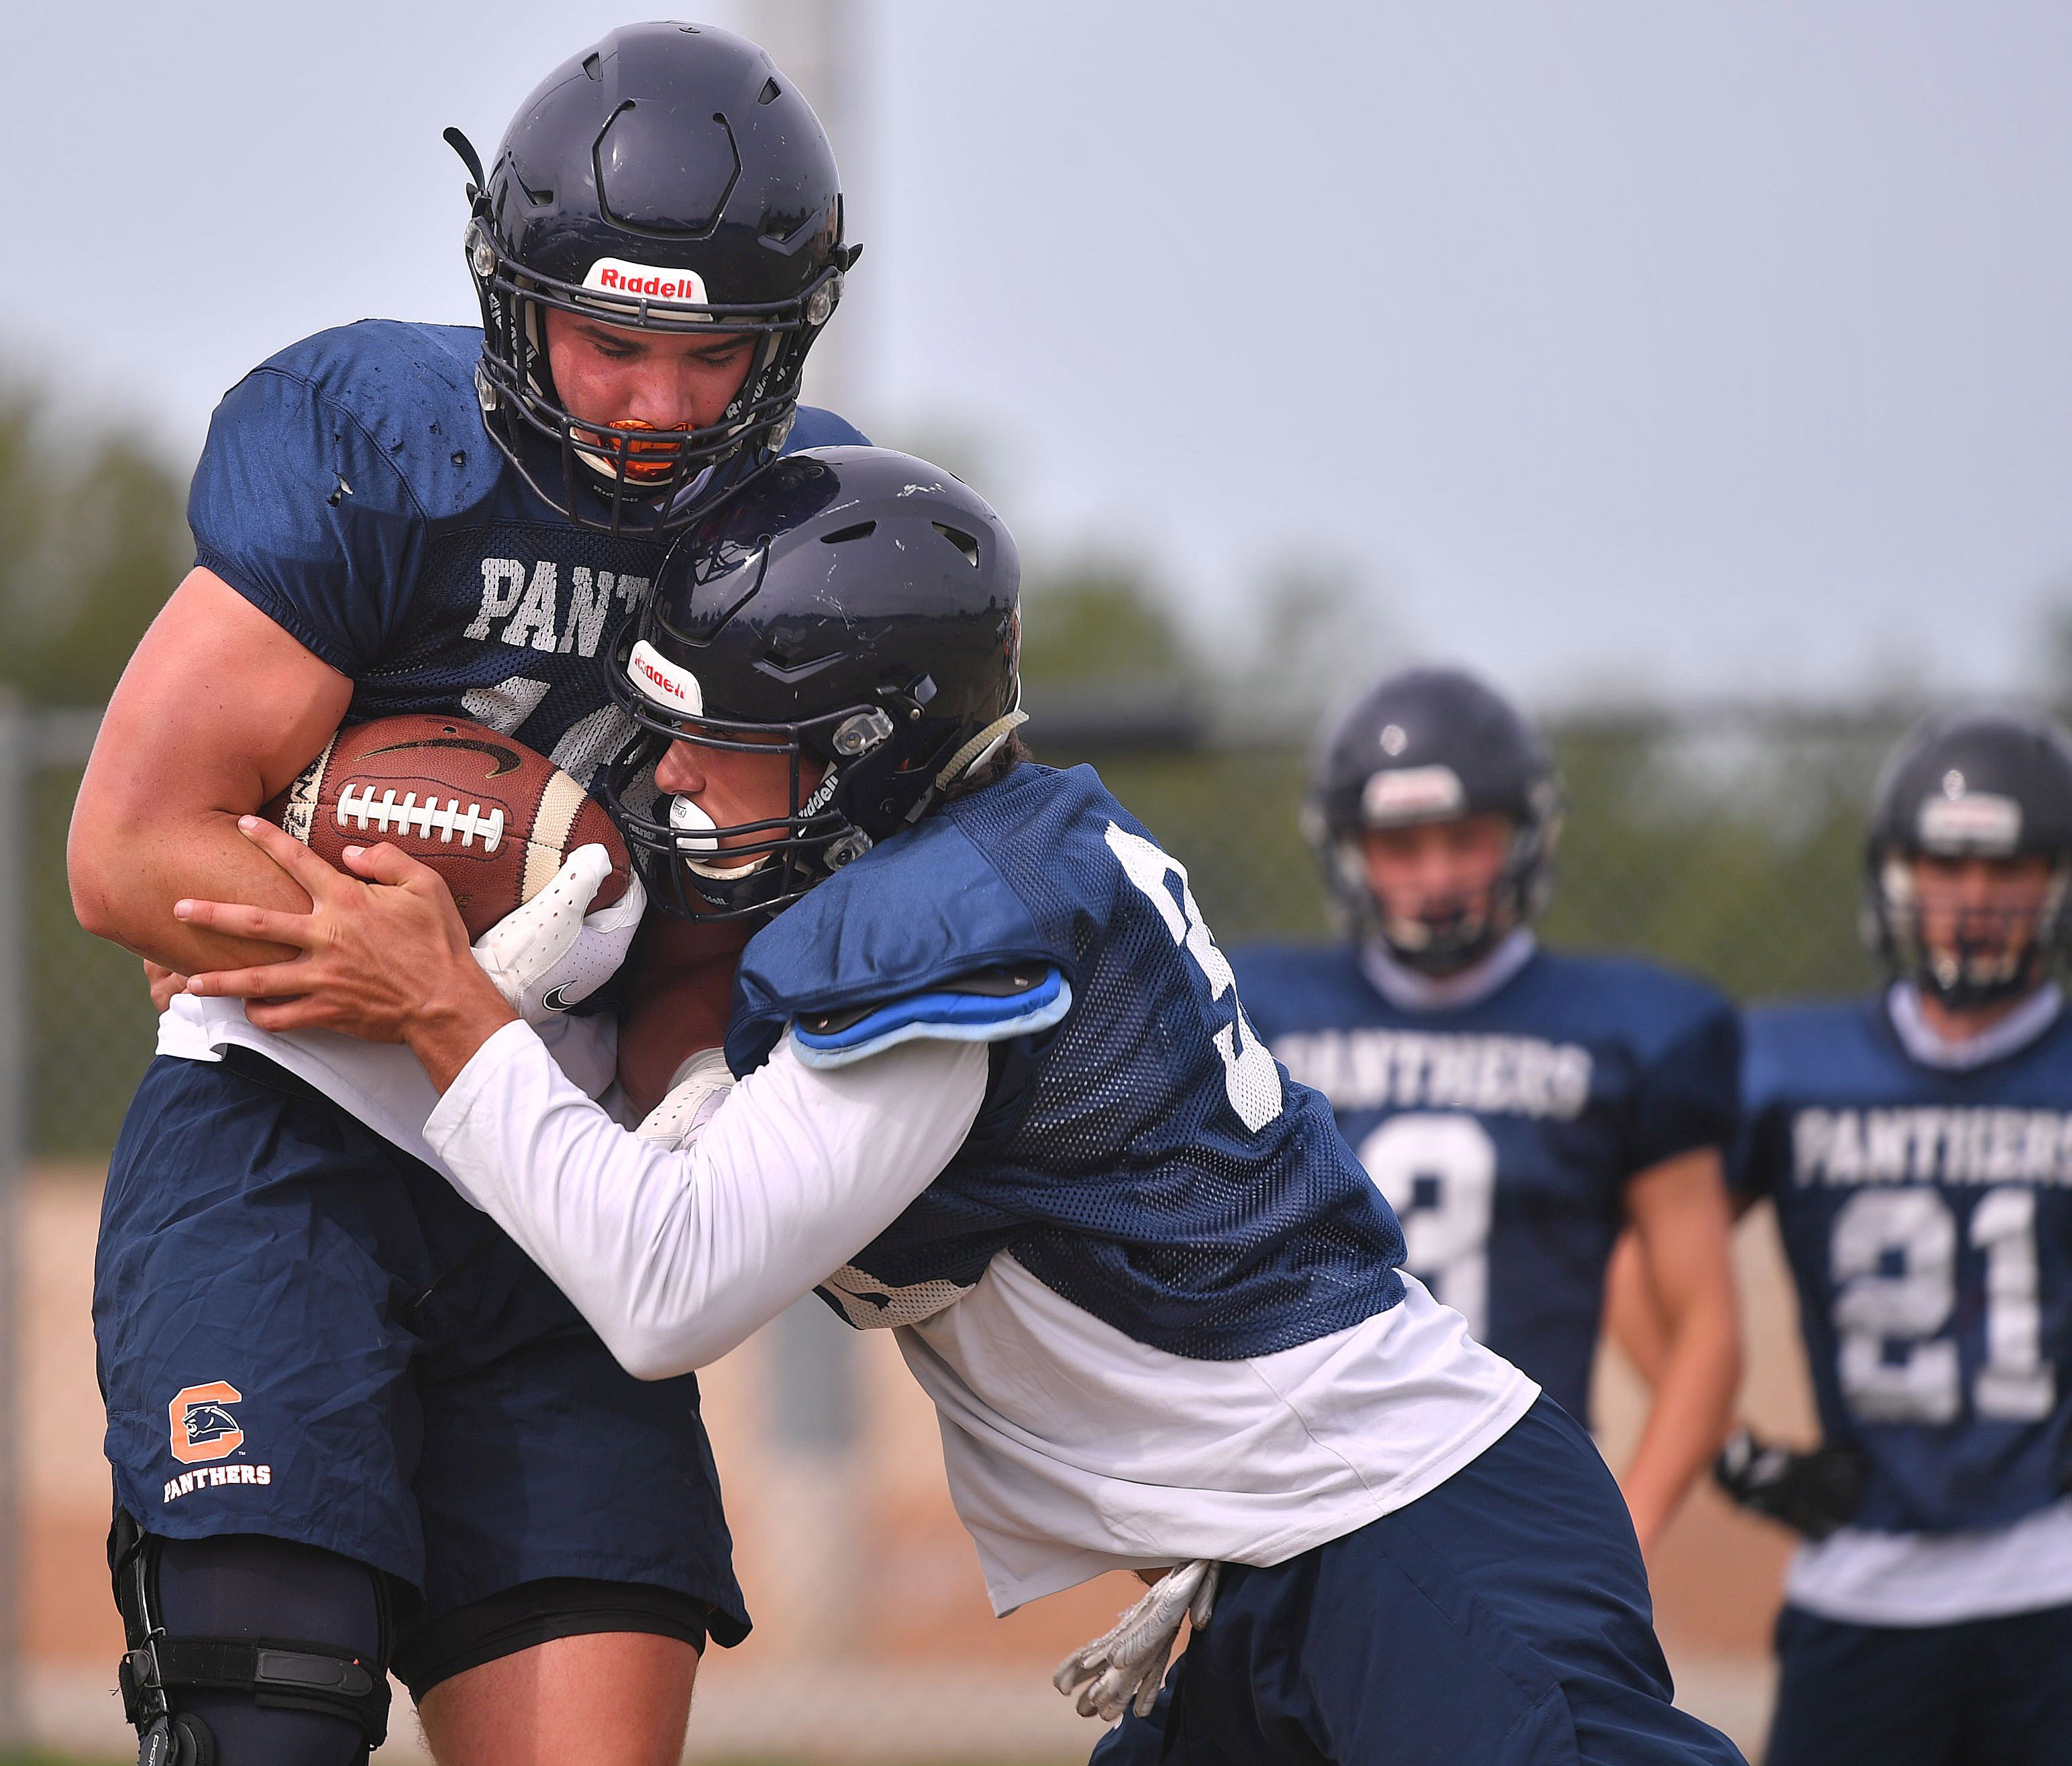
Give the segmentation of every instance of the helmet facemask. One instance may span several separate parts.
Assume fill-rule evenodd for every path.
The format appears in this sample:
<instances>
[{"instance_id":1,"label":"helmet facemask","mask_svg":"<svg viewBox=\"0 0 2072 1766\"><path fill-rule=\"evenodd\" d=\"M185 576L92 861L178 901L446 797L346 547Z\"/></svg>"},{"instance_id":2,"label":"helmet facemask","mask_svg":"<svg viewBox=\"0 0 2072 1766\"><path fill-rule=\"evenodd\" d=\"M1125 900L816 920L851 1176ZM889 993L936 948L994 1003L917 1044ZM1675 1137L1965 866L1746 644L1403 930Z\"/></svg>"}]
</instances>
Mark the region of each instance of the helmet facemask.
<instances>
[{"instance_id":1,"label":"helmet facemask","mask_svg":"<svg viewBox=\"0 0 2072 1766\"><path fill-rule=\"evenodd\" d=\"M2055 854L2034 907L1967 906L1934 910L1923 901L1915 867L1927 854L1921 850L1883 846L1872 853L1866 893L1870 938L1893 972L1953 1011L1977 1010L2022 997L2048 980L2062 961L2067 938L2068 897L2072 897L2072 855ZM1932 924L1939 918L1953 922L1940 928Z\"/></svg>"},{"instance_id":2,"label":"helmet facemask","mask_svg":"<svg viewBox=\"0 0 2072 1766\"><path fill-rule=\"evenodd\" d=\"M686 675L635 635L631 623L622 635L612 688L639 730L600 775L597 793L623 832L649 897L676 916L703 920L767 917L783 908L890 835L919 820L955 784L983 769L1023 717L1017 708L980 730L927 714L934 689L925 677L902 689L792 722L735 719L659 700L643 682ZM784 756L787 775L787 810L780 815L719 826L690 798L662 792L655 770L672 742L713 750Z\"/></svg>"},{"instance_id":3,"label":"helmet facemask","mask_svg":"<svg viewBox=\"0 0 2072 1766\"><path fill-rule=\"evenodd\" d=\"M1374 884L1364 836L1373 828L1420 825L1418 820L1369 820L1332 828L1327 836L1326 868L1340 920L1361 943L1379 941L1398 962L1418 972L1436 977L1457 973L1486 957L1507 934L1539 916L1551 891L1551 855L1560 819L1551 809L1513 818L1504 862L1485 889L1464 893L1411 914L1398 914ZM1427 826L1443 819L1421 818Z\"/></svg>"},{"instance_id":4,"label":"helmet facemask","mask_svg":"<svg viewBox=\"0 0 2072 1766\"><path fill-rule=\"evenodd\" d=\"M1970 1011L2015 1000L2039 988L2059 969L2067 948L2072 898L2072 738L2052 719L2016 708L1934 713L1916 726L1888 758L1875 792L1865 851L1861 929L1888 971L1951 1010ZM1949 867L1990 867L1968 877ZM2010 874L2014 865L2027 867L2025 882Z\"/></svg>"},{"instance_id":5,"label":"helmet facemask","mask_svg":"<svg viewBox=\"0 0 2072 1766\"><path fill-rule=\"evenodd\" d=\"M1445 666L1412 667L1385 677L1326 723L1321 732L1304 814L1304 830L1330 888L1336 919L1362 943L1379 943L1405 967L1433 977L1455 974L1475 964L1512 932L1537 918L1551 893L1552 855L1560 827L1560 795L1551 758L1540 734L1506 698L1464 670ZM1450 825L1485 815L1503 817L1510 835L1486 897L1421 905L1409 914L1380 898L1373 885L1367 837L1377 831Z\"/></svg>"},{"instance_id":6,"label":"helmet facemask","mask_svg":"<svg viewBox=\"0 0 2072 1766\"><path fill-rule=\"evenodd\" d=\"M519 107L487 167L458 129L445 133L470 173L465 258L481 305L484 346L475 380L487 433L536 493L571 520L616 535L656 536L686 522L699 503L782 448L794 416L805 356L834 310L859 248L845 244L840 175L824 130L804 96L753 42L711 27L652 21L619 27L550 72ZM546 315L558 310L630 331L705 337L730 331L756 340L738 392L709 422L660 433L605 414L578 418L548 360Z\"/></svg>"},{"instance_id":7,"label":"helmet facemask","mask_svg":"<svg viewBox=\"0 0 2072 1766\"><path fill-rule=\"evenodd\" d=\"M748 467L780 450L795 418L804 359L841 298L842 269L831 263L798 298L771 303L732 305L603 292L528 270L504 253L486 213L478 212L468 226L467 259L483 314L484 350L475 370L478 396L489 434L536 493L581 524L616 534L655 535L681 524L693 511L713 470L736 462ZM545 315L551 309L622 328L677 336L752 335L758 345L742 387L713 425L665 432L577 417L563 405L553 376Z\"/></svg>"}]
</instances>

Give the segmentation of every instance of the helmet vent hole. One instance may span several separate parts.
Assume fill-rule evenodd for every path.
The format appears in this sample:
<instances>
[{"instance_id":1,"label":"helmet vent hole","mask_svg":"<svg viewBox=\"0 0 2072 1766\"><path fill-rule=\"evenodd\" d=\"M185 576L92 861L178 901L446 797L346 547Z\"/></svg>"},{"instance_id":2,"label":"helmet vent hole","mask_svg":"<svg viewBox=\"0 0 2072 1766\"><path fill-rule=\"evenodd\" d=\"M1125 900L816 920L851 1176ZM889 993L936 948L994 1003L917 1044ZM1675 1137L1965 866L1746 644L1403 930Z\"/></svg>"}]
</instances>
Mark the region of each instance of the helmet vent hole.
<instances>
[{"instance_id":1,"label":"helmet vent hole","mask_svg":"<svg viewBox=\"0 0 2072 1766\"><path fill-rule=\"evenodd\" d=\"M873 519L823 535L820 542L826 544L834 544L867 537L875 532L877 523Z\"/></svg>"},{"instance_id":2,"label":"helmet vent hole","mask_svg":"<svg viewBox=\"0 0 2072 1766\"><path fill-rule=\"evenodd\" d=\"M585 57L582 65L586 75L593 82L601 82L601 58L598 53L593 52Z\"/></svg>"},{"instance_id":3,"label":"helmet vent hole","mask_svg":"<svg viewBox=\"0 0 2072 1766\"><path fill-rule=\"evenodd\" d=\"M554 192L551 190L533 190L528 188L526 192L528 200L536 206L548 206L552 204L554 199Z\"/></svg>"},{"instance_id":4,"label":"helmet vent hole","mask_svg":"<svg viewBox=\"0 0 2072 1766\"><path fill-rule=\"evenodd\" d=\"M961 553L972 567L976 568L980 562L980 547L978 540L970 534L938 522L931 524Z\"/></svg>"},{"instance_id":5,"label":"helmet vent hole","mask_svg":"<svg viewBox=\"0 0 2072 1766\"><path fill-rule=\"evenodd\" d=\"M758 105L767 105L775 101L780 94L781 88L774 77L767 80L758 94Z\"/></svg>"}]
</instances>

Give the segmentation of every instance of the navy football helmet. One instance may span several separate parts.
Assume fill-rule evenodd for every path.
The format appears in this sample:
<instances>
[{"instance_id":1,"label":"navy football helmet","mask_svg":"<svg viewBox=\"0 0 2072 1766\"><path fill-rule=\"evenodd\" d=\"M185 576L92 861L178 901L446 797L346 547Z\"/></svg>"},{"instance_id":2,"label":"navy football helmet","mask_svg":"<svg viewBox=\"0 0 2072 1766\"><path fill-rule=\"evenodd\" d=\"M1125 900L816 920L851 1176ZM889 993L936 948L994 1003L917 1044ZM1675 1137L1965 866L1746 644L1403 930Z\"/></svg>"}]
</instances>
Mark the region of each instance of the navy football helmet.
<instances>
[{"instance_id":1,"label":"navy football helmet","mask_svg":"<svg viewBox=\"0 0 2072 1766\"><path fill-rule=\"evenodd\" d=\"M1455 667L1410 669L1384 679L1327 729L1319 748L1304 814L1305 829L1342 916L1358 938L1381 939L1398 959L1423 973L1445 974L1466 967L1543 909L1549 893L1560 811L1551 757L1540 734L1506 699L1474 676ZM1515 830L1507 862L1485 906L1462 904L1455 910L1431 918L1394 914L1371 887L1361 837L1369 829L1446 821L1488 811L1510 817Z\"/></svg>"},{"instance_id":2,"label":"navy football helmet","mask_svg":"<svg viewBox=\"0 0 2072 1766\"><path fill-rule=\"evenodd\" d=\"M2047 979L2063 959L2072 918L2072 737L2054 719L2026 713L1990 712L1932 716L1917 726L1889 759L1877 791L1866 851L1863 923L1866 940L1895 976L1911 980L1947 1004L1960 1009L2019 996ZM2051 865L2044 898L2030 925L1995 924L1967 914L1968 931L1944 948L1931 948L1923 936L1914 862L1921 857L2006 859L2024 855L2043 856Z\"/></svg>"},{"instance_id":3,"label":"navy football helmet","mask_svg":"<svg viewBox=\"0 0 2072 1766\"><path fill-rule=\"evenodd\" d=\"M472 173L465 253L482 307L485 343L476 380L488 433L536 492L573 520L615 532L657 532L689 520L701 477L715 467L754 463L780 447L793 419L805 356L833 311L859 248L844 244L842 199L832 150L810 105L754 43L713 27L656 22L619 28L552 72L521 105L487 171L458 130L446 133ZM631 328L681 335L746 331L759 341L743 387L716 425L676 432L582 424L561 404L547 355L544 314L549 308Z\"/></svg>"},{"instance_id":4,"label":"navy football helmet","mask_svg":"<svg viewBox=\"0 0 2072 1766\"><path fill-rule=\"evenodd\" d=\"M600 777L598 792L625 834L650 895L671 911L698 918L764 914L784 905L882 840L915 823L942 795L984 769L1019 724L1019 555L1009 531L984 501L946 470L892 450L848 446L800 452L767 464L677 538L659 572L653 593L619 633L612 687L639 731ZM790 811L771 820L717 827L689 796L663 798L653 779L656 764L672 742L789 755Z\"/></svg>"}]
</instances>

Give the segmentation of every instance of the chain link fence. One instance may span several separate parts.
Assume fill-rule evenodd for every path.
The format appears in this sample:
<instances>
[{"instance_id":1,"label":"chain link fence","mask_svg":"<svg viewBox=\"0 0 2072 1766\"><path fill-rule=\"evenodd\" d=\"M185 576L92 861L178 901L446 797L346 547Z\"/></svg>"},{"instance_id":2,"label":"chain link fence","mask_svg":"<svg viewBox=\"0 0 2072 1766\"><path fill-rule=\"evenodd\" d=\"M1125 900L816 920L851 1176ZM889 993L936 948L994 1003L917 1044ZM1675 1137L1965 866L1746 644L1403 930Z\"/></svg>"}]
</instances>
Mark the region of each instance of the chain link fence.
<instances>
[{"instance_id":1,"label":"chain link fence","mask_svg":"<svg viewBox=\"0 0 2072 1766\"><path fill-rule=\"evenodd\" d=\"M1862 836L1868 799L1881 760L1913 719L1910 708L1892 706L1843 713L1733 705L1679 713L1651 712L1554 720L1549 725L1567 806L1546 936L1564 947L1641 953L1709 976L1741 1000L1857 989L1874 974L1856 929ZM1186 865L1207 921L1226 947L1256 938L1329 936L1324 891L1298 825L1309 755L1302 746L1112 741L1096 728L1083 740L1069 728L1046 741L1040 709L1030 729L1038 757L1054 762L1093 762L1116 793Z\"/></svg>"},{"instance_id":2,"label":"chain link fence","mask_svg":"<svg viewBox=\"0 0 2072 1766\"><path fill-rule=\"evenodd\" d=\"M1640 952L1712 977L1741 999L1846 991L1867 984L1873 972L1855 930L1860 843L1865 808L1879 761L1910 720L1901 706L1836 713L1736 705L1700 711L1567 718L1551 725L1568 805L1548 938L1566 947ZM1188 869L1205 914L1221 943L1329 935L1323 893L1298 827L1307 752L1294 741L1250 746L1172 731L1136 732L1078 711L1046 724L1040 709L1030 732L1039 758L1062 765L1087 760ZM93 721L89 714L46 717L31 802L31 1142L40 1156L105 1155L153 1045L153 1019L135 960L81 932L72 918L64 871L64 835Z\"/></svg>"}]
</instances>

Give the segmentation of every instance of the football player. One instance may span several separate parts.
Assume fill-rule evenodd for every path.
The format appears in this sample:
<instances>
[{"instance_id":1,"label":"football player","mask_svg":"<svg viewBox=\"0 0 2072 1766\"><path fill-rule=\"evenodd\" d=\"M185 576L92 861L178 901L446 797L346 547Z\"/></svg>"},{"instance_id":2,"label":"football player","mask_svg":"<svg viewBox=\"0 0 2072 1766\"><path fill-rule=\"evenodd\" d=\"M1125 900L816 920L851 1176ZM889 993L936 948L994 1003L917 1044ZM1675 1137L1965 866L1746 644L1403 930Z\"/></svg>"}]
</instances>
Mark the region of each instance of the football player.
<instances>
[{"instance_id":1,"label":"football player","mask_svg":"<svg viewBox=\"0 0 2072 1766\"><path fill-rule=\"evenodd\" d=\"M2072 869L2072 738L2042 717L1996 713L1932 717L1899 745L1879 786L1866 852L1864 922L1893 980L1868 1000L1753 1011L1749 1017L1740 1188L1774 1203L1790 1263L1824 1445L1804 1456L1740 1439L1720 1469L1730 1492L1808 1535L1790 1563L1776 1639L1782 1678L1768 1756L1773 1766L2044 1765L2072 1755L2072 1032L2056 976L2066 950Z\"/></svg>"},{"instance_id":2,"label":"football player","mask_svg":"<svg viewBox=\"0 0 2072 1766\"><path fill-rule=\"evenodd\" d=\"M571 1082L472 962L444 883L390 846L352 849L344 875L256 819L247 832L304 882L310 914L187 902L190 923L302 948L293 963L195 978L203 994L249 996L260 1022L407 1041L442 1094L425 1132L460 1185L552 1273L628 1367L653 1378L705 1364L813 1288L853 1325L890 1327L940 1413L950 1484L1001 1612L1115 1567L1170 1573L1115 1632L1060 1670L1087 1711L1132 1714L1096 1752L1100 1762L1731 1761L1731 1744L1672 1706L1630 1524L1589 1437L1401 1269L1401 1234L1316 1094L1289 1081L1253 1033L1182 869L1083 767L1059 773L1018 758L1017 556L993 511L948 474L898 454L834 448L777 462L680 542L624 645L628 702L649 738L614 762L605 786L664 906L751 924L722 1045L682 1022L665 1095L634 1131ZM1198 1628L1164 1702L1153 1702L1183 1613Z\"/></svg>"},{"instance_id":3,"label":"football player","mask_svg":"<svg viewBox=\"0 0 2072 1766\"><path fill-rule=\"evenodd\" d=\"M1667 1326L1652 1405L1623 1486L1643 1550L1650 1549L1725 1435L1740 1372L1722 1160L1733 1131L1740 1033L1730 1004L1711 987L1636 959L1568 955L1539 947L1531 925L1548 897L1559 811L1552 760L1540 736L1504 698L1463 671L1420 667L1384 679L1326 731L1305 813L1308 830L1351 942L1338 947L1259 948L1232 955L1253 1021L1292 1076L1329 1096L1346 1139L1404 1226L1409 1268L1466 1319L1471 1333L1527 1372L1573 1416L1584 1417L1612 1247L1629 1223Z\"/></svg>"},{"instance_id":4,"label":"football player","mask_svg":"<svg viewBox=\"0 0 2072 1766\"><path fill-rule=\"evenodd\" d=\"M634 1382L522 1254L421 1163L413 1130L379 1132L393 1074L183 996L126 1119L108 1182L94 1306L117 1511L111 1552L130 1645L123 1692L153 1766L330 1766L363 1759L384 1733L393 1661L442 1762L676 1762L699 1649L746 1630L694 1384ZM619 29L556 69L523 104L486 171L454 135L471 173L464 257L480 299L483 328L367 321L295 343L243 379L216 411L191 496L199 560L141 644L110 705L77 802L69 849L74 901L83 924L174 972L289 954L175 922L175 898L203 892L294 906L302 892L237 832L236 818L282 792L345 720L441 710L508 731L585 782L631 731L607 690L604 636L653 579L670 534L726 487L783 447L861 438L838 417L797 406L801 368L853 261L829 145L804 99L756 46L711 28L656 23ZM585 934L622 952L639 905Z\"/></svg>"}]
</instances>

